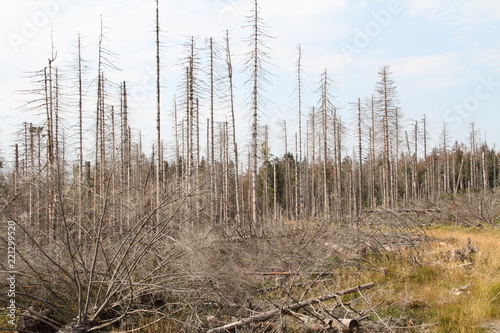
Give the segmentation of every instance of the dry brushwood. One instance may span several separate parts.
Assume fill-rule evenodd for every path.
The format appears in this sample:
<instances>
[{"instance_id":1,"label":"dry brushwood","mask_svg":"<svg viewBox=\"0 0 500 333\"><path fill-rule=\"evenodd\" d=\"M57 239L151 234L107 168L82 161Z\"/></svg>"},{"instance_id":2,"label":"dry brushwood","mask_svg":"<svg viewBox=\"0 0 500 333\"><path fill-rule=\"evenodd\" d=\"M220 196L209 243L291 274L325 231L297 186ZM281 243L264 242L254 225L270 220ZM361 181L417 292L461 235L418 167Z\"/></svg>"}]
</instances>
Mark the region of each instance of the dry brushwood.
<instances>
[{"instance_id":1,"label":"dry brushwood","mask_svg":"<svg viewBox=\"0 0 500 333\"><path fill-rule=\"evenodd\" d=\"M467 241L467 246L463 248L454 250L451 254L450 261L453 262L466 262L473 263L475 254L477 251L477 249L471 245L471 241L470 236Z\"/></svg>"},{"instance_id":2,"label":"dry brushwood","mask_svg":"<svg viewBox=\"0 0 500 333\"><path fill-rule=\"evenodd\" d=\"M265 312L230 323L226 325L210 329L206 333L216 333L229 332L251 324L252 323L266 321L283 313L288 313L310 305L320 303L335 298L354 293L358 291L369 289L376 285L373 282L348 289L302 301L280 308Z\"/></svg>"}]
</instances>

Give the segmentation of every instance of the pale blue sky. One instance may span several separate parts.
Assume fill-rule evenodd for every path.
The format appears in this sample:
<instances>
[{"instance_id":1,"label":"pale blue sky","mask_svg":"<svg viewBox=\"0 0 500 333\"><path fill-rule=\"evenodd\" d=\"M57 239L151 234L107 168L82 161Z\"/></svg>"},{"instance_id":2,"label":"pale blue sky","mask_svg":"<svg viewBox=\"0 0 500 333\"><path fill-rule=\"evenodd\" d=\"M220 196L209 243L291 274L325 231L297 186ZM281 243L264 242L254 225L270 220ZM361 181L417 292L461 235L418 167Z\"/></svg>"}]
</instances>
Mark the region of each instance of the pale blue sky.
<instances>
[{"instance_id":1,"label":"pale blue sky","mask_svg":"<svg viewBox=\"0 0 500 333\"><path fill-rule=\"evenodd\" d=\"M424 112L430 121L431 145L437 144L443 123L447 121L451 139L466 142L469 123L473 120L490 145L500 143L500 2L492 0L396 0L392 1L314 0L309 1L261 0L262 16L273 39L268 40L272 65L267 68L273 75L265 96L270 100L260 121L275 127L283 120L288 120L290 147L296 126L295 69L297 44L301 43L303 48L304 114L317 104L319 97L316 92L321 72L326 68L334 84L334 102L347 125L353 117L350 104L372 93L377 77L376 73L383 64L391 66L398 89L402 108L408 121L422 118ZM148 135L154 132L155 106L154 101L154 0L2 0L0 19L0 117L1 154L5 159L12 159L11 140L23 121L40 123L44 118L18 109L27 98L15 91L33 88L23 73L39 70L46 66L50 51L51 26L58 57L56 64L65 74L64 86L68 94L74 85L70 70L77 33L81 31L86 47L83 54L90 68L87 77L89 85L87 112L89 120L87 128L92 129L94 88L90 83L95 74L99 21L102 14L107 33L106 48L120 55L115 62L122 70L108 73L113 82L127 81L130 89L132 126ZM230 30L236 81L240 85L236 91L239 141L244 146L249 136L248 108L245 104L248 90L241 85L247 74L242 72L242 65L247 47L241 40L251 32L242 27L253 4L253 0L160 0L162 37L162 91L163 131L168 151L172 152L172 107L174 94L180 94L178 87L181 72L182 44L192 35L199 36L199 46L205 46L204 39L211 36L222 45L225 28ZM69 106L63 116L67 133L72 133L76 124L75 109L68 97ZM283 130L271 129L272 140L283 142ZM225 120L227 110L219 110L216 116L219 121ZM283 152L277 143L273 149L276 155Z\"/></svg>"}]
</instances>

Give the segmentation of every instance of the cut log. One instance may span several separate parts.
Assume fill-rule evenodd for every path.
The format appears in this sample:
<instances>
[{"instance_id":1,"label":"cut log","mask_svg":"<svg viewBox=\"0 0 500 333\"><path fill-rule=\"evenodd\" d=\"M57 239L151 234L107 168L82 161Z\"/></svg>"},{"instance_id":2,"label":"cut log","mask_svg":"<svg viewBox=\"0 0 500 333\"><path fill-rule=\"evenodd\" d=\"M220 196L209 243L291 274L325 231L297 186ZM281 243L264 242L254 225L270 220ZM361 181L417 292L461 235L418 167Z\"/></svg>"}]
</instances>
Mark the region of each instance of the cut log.
<instances>
[{"instance_id":1,"label":"cut log","mask_svg":"<svg viewBox=\"0 0 500 333\"><path fill-rule=\"evenodd\" d=\"M358 321L354 319L342 319L341 318L339 328L338 326L339 331L344 332L356 332L358 331L360 326Z\"/></svg>"},{"instance_id":2,"label":"cut log","mask_svg":"<svg viewBox=\"0 0 500 333\"><path fill-rule=\"evenodd\" d=\"M309 299L286 306L285 307L272 310L248 317L226 325L210 329L206 333L218 333L229 332L243 327L252 323L265 321L277 316L281 313L285 313L297 310L306 306L319 303L338 297L345 295L354 293L360 290L365 290L376 286L373 282L348 289L325 295Z\"/></svg>"}]
</instances>

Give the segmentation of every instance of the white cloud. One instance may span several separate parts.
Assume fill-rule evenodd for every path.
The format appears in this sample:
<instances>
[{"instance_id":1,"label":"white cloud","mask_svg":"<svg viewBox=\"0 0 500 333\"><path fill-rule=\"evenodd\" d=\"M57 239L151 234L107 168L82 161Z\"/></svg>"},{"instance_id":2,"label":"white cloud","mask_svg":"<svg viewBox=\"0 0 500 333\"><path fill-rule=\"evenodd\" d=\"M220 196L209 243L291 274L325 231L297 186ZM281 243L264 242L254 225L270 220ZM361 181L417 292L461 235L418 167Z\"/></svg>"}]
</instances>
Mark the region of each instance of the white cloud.
<instances>
[{"instance_id":1,"label":"white cloud","mask_svg":"<svg viewBox=\"0 0 500 333\"><path fill-rule=\"evenodd\" d=\"M403 0L410 15L415 16L423 16L430 20L439 22L459 28L461 30L465 28L469 29L471 28L475 29L487 26L491 23L500 19L500 2L488 0L478 0L474 1L462 0Z\"/></svg>"},{"instance_id":2,"label":"white cloud","mask_svg":"<svg viewBox=\"0 0 500 333\"><path fill-rule=\"evenodd\" d=\"M460 8L461 13L460 17L463 22L468 22L472 24L485 23L491 21L500 20L500 2L496 1L486 0L476 0L472 2L468 1L463 1Z\"/></svg>"},{"instance_id":3,"label":"white cloud","mask_svg":"<svg viewBox=\"0 0 500 333\"><path fill-rule=\"evenodd\" d=\"M403 0L406 8L408 9L409 14L413 16L417 16L421 15L433 20L442 18L444 16L456 7L456 3L454 4L452 0L417 0L419 1L411 0Z\"/></svg>"}]
</instances>

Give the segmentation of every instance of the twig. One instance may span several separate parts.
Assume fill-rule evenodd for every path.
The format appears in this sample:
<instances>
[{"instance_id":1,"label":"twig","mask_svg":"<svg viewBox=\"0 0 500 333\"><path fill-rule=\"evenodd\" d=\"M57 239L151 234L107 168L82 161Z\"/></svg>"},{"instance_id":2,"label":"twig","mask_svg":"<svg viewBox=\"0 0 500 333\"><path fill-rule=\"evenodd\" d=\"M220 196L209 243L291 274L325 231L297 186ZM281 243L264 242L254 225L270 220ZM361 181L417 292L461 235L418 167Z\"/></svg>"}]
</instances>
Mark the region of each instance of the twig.
<instances>
[{"instance_id":1,"label":"twig","mask_svg":"<svg viewBox=\"0 0 500 333\"><path fill-rule=\"evenodd\" d=\"M360 295L369 307L371 310L376 316L379 320L390 332L395 333L382 319L375 310L370 303L362 293L360 288L358 291Z\"/></svg>"}]
</instances>

